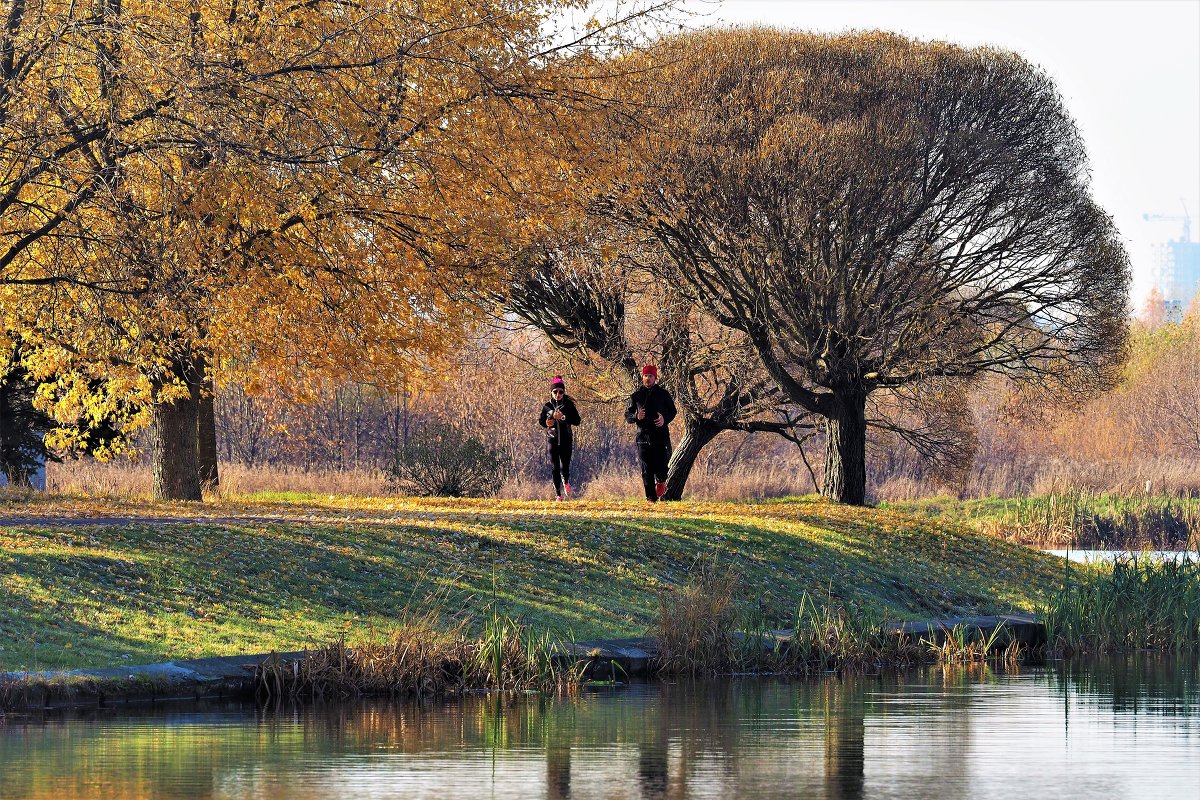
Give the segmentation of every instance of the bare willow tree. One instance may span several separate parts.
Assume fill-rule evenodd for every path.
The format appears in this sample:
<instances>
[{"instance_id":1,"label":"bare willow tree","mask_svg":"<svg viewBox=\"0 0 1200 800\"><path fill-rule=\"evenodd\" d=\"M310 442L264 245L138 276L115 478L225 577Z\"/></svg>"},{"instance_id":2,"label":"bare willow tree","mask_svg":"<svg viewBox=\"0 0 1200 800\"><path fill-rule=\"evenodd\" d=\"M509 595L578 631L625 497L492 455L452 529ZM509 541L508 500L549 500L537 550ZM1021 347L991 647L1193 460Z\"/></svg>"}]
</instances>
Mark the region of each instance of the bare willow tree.
<instances>
[{"instance_id":1,"label":"bare willow tree","mask_svg":"<svg viewBox=\"0 0 1200 800\"><path fill-rule=\"evenodd\" d=\"M669 465L665 500L679 500L700 452L723 431L763 432L777 434L799 445L814 426L806 412L791 405L758 364L746 338L740 331L718 325L688 297L658 280L643 262L661 255L654 246L616 238L596 227L591 234L541 248L504 294L495 298L510 317L541 332L559 352L591 362L603 371L616 373L615 389L629 391L639 383L640 355L651 356L659 363L665 385L672 390L684 424L684 433L674 449Z\"/></svg>"},{"instance_id":2,"label":"bare willow tree","mask_svg":"<svg viewBox=\"0 0 1200 800\"><path fill-rule=\"evenodd\" d=\"M654 236L671 256L661 275L687 289L721 323L746 334L765 369L794 403L824 418L827 442L822 494L852 504L865 503L865 453L868 401L873 395L918 386L947 388L990 372L1038 387L1042 397L1076 395L1110 387L1125 353L1128 262L1110 218L1090 198L1084 145L1049 76L1014 54L987 48L967 49L874 32L833 36L755 29L685 34L663 42L679 55L649 87L648 105L659 110L653 125L614 131L635 162L605 207L612 215Z\"/></svg>"}]
</instances>

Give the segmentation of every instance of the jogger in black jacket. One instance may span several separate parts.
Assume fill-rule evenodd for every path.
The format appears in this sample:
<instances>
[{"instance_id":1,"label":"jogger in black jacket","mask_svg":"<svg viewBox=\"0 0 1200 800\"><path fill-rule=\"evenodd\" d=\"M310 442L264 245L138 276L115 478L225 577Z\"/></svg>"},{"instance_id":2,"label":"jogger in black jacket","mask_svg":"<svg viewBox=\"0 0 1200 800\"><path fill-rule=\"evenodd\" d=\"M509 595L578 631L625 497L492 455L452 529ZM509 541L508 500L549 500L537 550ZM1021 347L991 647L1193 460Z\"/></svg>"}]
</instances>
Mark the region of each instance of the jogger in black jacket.
<instances>
[{"instance_id":1,"label":"jogger in black jacket","mask_svg":"<svg viewBox=\"0 0 1200 800\"><path fill-rule=\"evenodd\" d=\"M572 427L581 424L581 419L573 399L565 393L565 384L561 375L555 375L551 383L551 399L543 405L539 417L539 425L546 431L548 454L551 464L556 501L569 498L572 492L570 484L570 469L573 446L573 438Z\"/></svg>"},{"instance_id":2,"label":"jogger in black jacket","mask_svg":"<svg viewBox=\"0 0 1200 800\"><path fill-rule=\"evenodd\" d=\"M668 391L657 384L658 374L656 365L648 364L641 371L643 386L632 394L625 415L626 421L637 426L636 438L646 499L654 503L665 493L668 468L672 448L668 426L677 413L673 399Z\"/></svg>"}]
</instances>

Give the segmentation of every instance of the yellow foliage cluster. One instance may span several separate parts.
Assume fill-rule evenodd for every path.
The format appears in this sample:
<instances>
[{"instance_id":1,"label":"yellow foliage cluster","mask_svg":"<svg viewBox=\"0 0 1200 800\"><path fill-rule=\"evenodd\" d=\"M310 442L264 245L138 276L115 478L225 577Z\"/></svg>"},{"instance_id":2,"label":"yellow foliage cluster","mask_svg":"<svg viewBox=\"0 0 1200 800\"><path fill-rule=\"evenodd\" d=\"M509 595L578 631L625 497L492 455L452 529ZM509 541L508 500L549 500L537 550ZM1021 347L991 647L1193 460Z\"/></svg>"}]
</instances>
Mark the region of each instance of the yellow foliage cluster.
<instances>
[{"instance_id":1,"label":"yellow foliage cluster","mask_svg":"<svg viewBox=\"0 0 1200 800\"><path fill-rule=\"evenodd\" d=\"M595 70L578 48L554 49L545 21L553 14L579 5L573 0L439 0L416 3L367 0L357 3L200 0L177 6L149 0L100 0L93 4L11 0L0 47L0 307L4 329L22 336L28 368L47 385L41 398L61 419L109 415L186 394L187 369L206 364L230 380L246 381L261 370L302 382L309 375L355 375L382 385L396 385L417 362L453 347L472 317L460 300L503 280L505 267L541 229L547 209L570 198L577 179L583 88Z\"/></svg>"}]
</instances>

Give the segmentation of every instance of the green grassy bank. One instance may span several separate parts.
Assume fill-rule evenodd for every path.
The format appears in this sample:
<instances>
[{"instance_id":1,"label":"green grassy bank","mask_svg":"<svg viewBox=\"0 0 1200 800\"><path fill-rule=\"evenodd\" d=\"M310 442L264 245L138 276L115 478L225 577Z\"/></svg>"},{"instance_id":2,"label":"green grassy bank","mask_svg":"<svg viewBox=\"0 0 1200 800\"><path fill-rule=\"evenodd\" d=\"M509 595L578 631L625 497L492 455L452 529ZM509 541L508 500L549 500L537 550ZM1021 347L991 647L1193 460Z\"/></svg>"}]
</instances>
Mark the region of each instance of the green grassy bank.
<instances>
[{"instance_id":1,"label":"green grassy bank","mask_svg":"<svg viewBox=\"0 0 1200 800\"><path fill-rule=\"evenodd\" d=\"M849 508L813 499L757 504L540 503L273 496L189 506L123 504L79 499L9 497L0 507L7 524L0 528L0 670L99 666L306 647L387 628L407 610L435 606L450 621L467 618L476 629L492 608L540 629L579 639L644 634L658 617L660 592L683 584L697 559L712 559L740 575L740 601L756 607L767 624L790 628L803 593L822 603L895 619L1031 610L1061 585L1061 562L937 519L890 510ZM38 514L67 518L130 517L119 524L55 526L30 520ZM276 520L229 519L243 514Z\"/></svg>"}]
</instances>

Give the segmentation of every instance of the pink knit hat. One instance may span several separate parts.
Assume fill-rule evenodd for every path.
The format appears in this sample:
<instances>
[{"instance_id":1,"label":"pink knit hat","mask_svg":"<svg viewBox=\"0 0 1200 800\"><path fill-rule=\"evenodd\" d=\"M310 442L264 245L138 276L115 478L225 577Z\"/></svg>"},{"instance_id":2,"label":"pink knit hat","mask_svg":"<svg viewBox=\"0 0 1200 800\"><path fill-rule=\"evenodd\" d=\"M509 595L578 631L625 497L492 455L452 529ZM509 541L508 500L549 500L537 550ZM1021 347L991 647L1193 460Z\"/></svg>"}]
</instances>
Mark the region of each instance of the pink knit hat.
<instances>
[{"instance_id":1,"label":"pink knit hat","mask_svg":"<svg viewBox=\"0 0 1200 800\"><path fill-rule=\"evenodd\" d=\"M561 375L555 375L552 380L550 385L552 391L556 389L563 389L565 394L565 383Z\"/></svg>"}]
</instances>

